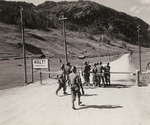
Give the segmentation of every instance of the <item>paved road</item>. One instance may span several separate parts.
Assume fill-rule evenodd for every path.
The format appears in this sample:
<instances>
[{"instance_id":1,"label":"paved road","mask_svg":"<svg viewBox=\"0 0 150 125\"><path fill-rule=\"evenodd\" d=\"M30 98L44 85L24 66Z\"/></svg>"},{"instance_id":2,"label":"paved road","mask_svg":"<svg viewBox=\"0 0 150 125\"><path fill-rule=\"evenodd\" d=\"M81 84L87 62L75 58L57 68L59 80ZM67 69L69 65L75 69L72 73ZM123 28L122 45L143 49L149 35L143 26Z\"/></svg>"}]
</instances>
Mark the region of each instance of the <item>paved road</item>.
<instances>
[{"instance_id":1,"label":"paved road","mask_svg":"<svg viewBox=\"0 0 150 125\"><path fill-rule=\"evenodd\" d=\"M55 95L55 91L58 85L55 80L48 79L43 81L44 85L41 86L39 82L23 87L14 88L6 90L0 90L0 125L78 125L100 125L98 124L107 125L150 125L150 101L149 97L150 93L150 86L144 87L139 87L134 84L134 82L128 81L120 81L116 82L115 79L110 87L103 88L99 88L91 86L85 87L85 95L81 99L83 103L83 106L78 106L76 101L76 106L77 110L73 110L71 107L71 99L69 87L67 91L69 95L64 96L61 89L58 96ZM128 59L126 55L122 57Z\"/></svg>"}]
</instances>

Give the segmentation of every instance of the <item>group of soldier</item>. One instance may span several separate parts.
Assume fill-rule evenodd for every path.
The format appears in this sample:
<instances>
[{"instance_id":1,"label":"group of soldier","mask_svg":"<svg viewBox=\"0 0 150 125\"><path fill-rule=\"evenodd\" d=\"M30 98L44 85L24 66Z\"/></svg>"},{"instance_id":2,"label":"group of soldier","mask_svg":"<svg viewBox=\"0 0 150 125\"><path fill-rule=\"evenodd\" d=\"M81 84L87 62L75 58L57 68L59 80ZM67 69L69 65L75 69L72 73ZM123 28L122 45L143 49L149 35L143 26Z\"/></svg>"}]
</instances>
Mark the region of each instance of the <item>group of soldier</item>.
<instances>
[{"instance_id":1,"label":"group of soldier","mask_svg":"<svg viewBox=\"0 0 150 125\"><path fill-rule=\"evenodd\" d=\"M103 67L102 62L96 63L95 62L93 67L91 67L87 61L84 63L83 74L85 82L84 84L87 85L91 84L90 83L90 73L92 73L93 77L92 81L93 85L100 87L105 87L106 84L110 85L110 68L109 61L105 67L104 65Z\"/></svg>"},{"instance_id":2,"label":"group of soldier","mask_svg":"<svg viewBox=\"0 0 150 125\"><path fill-rule=\"evenodd\" d=\"M57 91L56 89L56 94L57 96L59 91L62 87L63 89L64 94L67 94L66 89L68 84L68 86L70 86L71 93L72 97L72 108L75 109L75 104L76 96L78 96L78 104L79 106L82 102L80 101L81 93L84 94L84 92L83 85L89 85L90 83L90 73L94 74L93 75L93 85L100 87L105 87L105 84L110 84L110 67L108 62L107 65L103 67L102 64L102 62L98 63L95 63L93 67L91 67L87 61L84 64L83 70L82 74L79 74L77 71L77 68L75 66L71 66L71 65L68 61L66 65L62 64L59 71L58 71L57 75L58 83L59 85ZM82 75L83 76L84 80L84 82L82 85L81 76L79 75ZM102 85L101 83L102 81ZM80 91L81 89L81 92Z\"/></svg>"}]
</instances>

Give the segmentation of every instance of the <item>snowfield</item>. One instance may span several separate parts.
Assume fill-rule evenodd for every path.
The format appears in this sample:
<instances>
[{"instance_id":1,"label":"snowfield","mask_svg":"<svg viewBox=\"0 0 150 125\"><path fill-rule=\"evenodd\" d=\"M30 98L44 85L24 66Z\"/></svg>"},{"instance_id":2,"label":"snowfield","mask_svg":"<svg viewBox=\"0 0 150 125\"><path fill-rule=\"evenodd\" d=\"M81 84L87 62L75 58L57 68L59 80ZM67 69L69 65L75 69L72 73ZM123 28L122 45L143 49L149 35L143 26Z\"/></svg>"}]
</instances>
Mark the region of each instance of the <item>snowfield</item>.
<instances>
[{"instance_id":1,"label":"snowfield","mask_svg":"<svg viewBox=\"0 0 150 125\"><path fill-rule=\"evenodd\" d=\"M135 76L128 74L123 74L117 75L112 73L111 78L112 85L102 88L91 86L85 86L85 95L81 96L82 105L80 106L77 105L77 101L75 102L75 106L77 110L72 109L71 101L70 88L67 88L68 95L63 95L62 89L59 92L57 97L55 93L58 86L57 81L53 79L48 79L44 80L42 85L38 82L23 87L19 87L0 91L0 125L101 125L150 125L150 86L142 87L138 87L135 82ZM111 72L135 72L136 70L133 64L129 54L126 54L119 59L115 61L110 63L111 68Z\"/></svg>"}]
</instances>

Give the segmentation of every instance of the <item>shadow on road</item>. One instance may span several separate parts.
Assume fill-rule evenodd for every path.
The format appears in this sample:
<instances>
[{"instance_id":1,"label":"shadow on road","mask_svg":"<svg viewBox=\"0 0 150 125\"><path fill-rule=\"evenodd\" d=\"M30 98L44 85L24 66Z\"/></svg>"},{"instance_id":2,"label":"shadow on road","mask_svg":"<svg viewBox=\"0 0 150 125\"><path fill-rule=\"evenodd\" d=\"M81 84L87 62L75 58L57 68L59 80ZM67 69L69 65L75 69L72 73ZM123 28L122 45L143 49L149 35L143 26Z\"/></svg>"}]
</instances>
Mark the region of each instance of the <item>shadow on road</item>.
<instances>
[{"instance_id":1,"label":"shadow on road","mask_svg":"<svg viewBox=\"0 0 150 125\"><path fill-rule=\"evenodd\" d=\"M62 97L67 96L72 94L67 93L69 94L59 95L57 96Z\"/></svg>"},{"instance_id":2,"label":"shadow on road","mask_svg":"<svg viewBox=\"0 0 150 125\"><path fill-rule=\"evenodd\" d=\"M83 94L85 95L81 95L84 96L97 96L99 94Z\"/></svg>"},{"instance_id":3,"label":"shadow on road","mask_svg":"<svg viewBox=\"0 0 150 125\"><path fill-rule=\"evenodd\" d=\"M83 86L85 90L86 89L96 89L97 87L98 86L94 86L90 85L92 86Z\"/></svg>"},{"instance_id":4,"label":"shadow on road","mask_svg":"<svg viewBox=\"0 0 150 125\"><path fill-rule=\"evenodd\" d=\"M108 85L105 85L105 88L129 88L133 86L134 85L130 85L118 84L112 84Z\"/></svg>"},{"instance_id":5,"label":"shadow on road","mask_svg":"<svg viewBox=\"0 0 150 125\"><path fill-rule=\"evenodd\" d=\"M81 106L84 106L79 108L76 110L85 109L91 108L102 109L112 109L119 108L123 108L123 106L119 106L111 105L86 105L82 104Z\"/></svg>"}]
</instances>

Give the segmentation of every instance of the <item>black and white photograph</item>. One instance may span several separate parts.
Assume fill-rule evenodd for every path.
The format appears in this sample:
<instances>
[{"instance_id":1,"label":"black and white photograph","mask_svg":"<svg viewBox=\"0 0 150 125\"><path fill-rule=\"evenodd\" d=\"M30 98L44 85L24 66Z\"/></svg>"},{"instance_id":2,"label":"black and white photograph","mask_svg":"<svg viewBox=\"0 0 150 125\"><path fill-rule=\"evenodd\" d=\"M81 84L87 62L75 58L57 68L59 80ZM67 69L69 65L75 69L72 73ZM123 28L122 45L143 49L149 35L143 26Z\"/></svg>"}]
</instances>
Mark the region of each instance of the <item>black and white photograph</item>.
<instances>
[{"instance_id":1,"label":"black and white photograph","mask_svg":"<svg viewBox=\"0 0 150 125\"><path fill-rule=\"evenodd\" d=\"M0 0L0 125L150 125L150 0Z\"/></svg>"}]
</instances>

